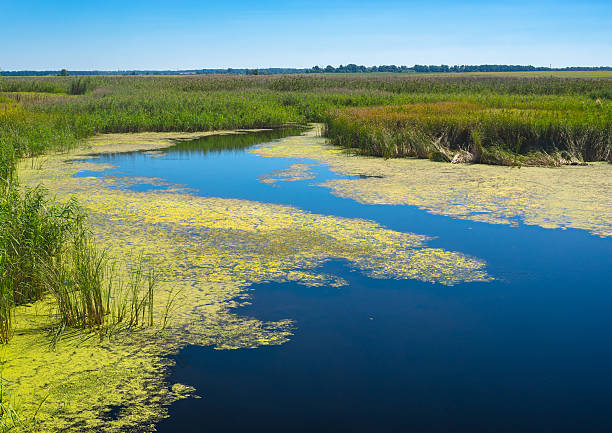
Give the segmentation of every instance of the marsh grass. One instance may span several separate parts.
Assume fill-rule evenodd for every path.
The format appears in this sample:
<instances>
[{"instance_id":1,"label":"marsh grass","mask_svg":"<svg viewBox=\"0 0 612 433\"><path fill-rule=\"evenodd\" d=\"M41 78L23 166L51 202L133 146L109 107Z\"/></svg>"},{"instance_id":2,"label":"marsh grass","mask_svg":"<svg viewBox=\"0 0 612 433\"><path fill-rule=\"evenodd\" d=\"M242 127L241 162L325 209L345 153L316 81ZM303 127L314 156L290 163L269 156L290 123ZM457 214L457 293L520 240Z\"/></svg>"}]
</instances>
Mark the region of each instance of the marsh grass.
<instances>
[{"instance_id":1,"label":"marsh grass","mask_svg":"<svg viewBox=\"0 0 612 433\"><path fill-rule=\"evenodd\" d=\"M6 342L10 338L15 307L40 300L46 292L46 278L44 270L55 265L62 253L63 245L74 232L80 228L84 217L73 200L63 204L48 200L46 192L43 188L26 189L22 194L15 183L5 183L0 198L0 342Z\"/></svg>"},{"instance_id":2,"label":"marsh grass","mask_svg":"<svg viewBox=\"0 0 612 433\"><path fill-rule=\"evenodd\" d=\"M398 128L383 127L387 132L372 131L369 137L361 137L360 141L371 141L372 154L401 156L404 145L408 152L441 157L444 153L424 139L424 134L448 149L469 147L470 132L477 123L486 150L492 146L523 156L531 152L553 153L558 150L587 160L602 159L609 150L609 125L602 129L601 118L609 118L612 95L612 80L577 78L474 76L453 77L340 75L237 76L213 75L186 77L86 77L5 78L0 81L0 90L10 102L0 102L0 170L11 171L11 160L20 156L38 155L50 149L67 149L77 144L79 139L98 133L160 131L199 131L224 129L273 127L289 123L329 122L331 138L337 139L341 117L336 111L383 107L403 113L414 111L413 124L405 127L397 141L384 135L398 138ZM344 142L354 141L356 126L344 128ZM358 125L379 128L381 122L369 122ZM352 115L348 112L343 115L347 119Z\"/></svg>"},{"instance_id":3,"label":"marsh grass","mask_svg":"<svg viewBox=\"0 0 612 433\"><path fill-rule=\"evenodd\" d=\"M11 338L16 307L38 301L48 296L54 298L58 327L86 328L104 333L110 327L121 323L131 327L142 325L152 327L154 293L157 277L153 271L145 271L143 262L127 273L128 283L123 283L116 266L109 258L107 253L96 246L85 224L85 216L74 199L62 204L51 199L42 187L20 191L16 184L6 184L0 198L0 343L5 343Z\"/></svg>"},{"instance_id":4,"label":"marsh grass","mask_svg":"<svg viewBox=\"0 0 612 433\"><path fill-rule=\"evenodd\" d=\"M169 292L163 310L163 314L160 322L160 326L162 330L166 329L172 311L176 303L178 298L182 291L172 288Z\"/></svg>"},{"instance_id":5,"label":"marsh grass","mask_svg":"<svg viewBox=\"0 0 612 433\"><path fill-rule=\"evenodd\" d=\"M68 93L72 95L84 95L87 91L90 86L90 79L86 78L79 78L71 81L68 89Z\"/></svg>"},{"instance_id":6,"label":"marsh grass","mask_svg":"<svg viewBox=\"0 0 612 433\"><path fill-rule=\"evenodd\" d=\"M127 327L150 326L154 326L154 294L158 281L158 275L153 267L145 271L145 261L141 255L135 264L129 271L129 276L126 283L119 281L116 288L109 292L108 303L108 313L110 316L109 326L113 326L122 325Z\"/></svg>"},{"instance_id":7,"label":"marsh grass","mask_svg":"<svg viewBox=\"0 0 612 433\"><path fill-rule=\"evenodd\" d=\"M64 326L96 329L104 325L107 309L105 309L112 286L108 283L109 271L105 252L97 249L88 234L81 231L69 242L60 256L44 271L46 288L46 292L52 294L56 301L59 322Z\"/></svg>"},{"instance_id":8,"label":"marsh grass","mask_svg":"<svg viewBox=\"0 0 612 433\"><path fill-rule=\"evenodd\" d=\"M504 165L546 165L579 164L585 161L612 161L612 111L609 103L593 102L566 106L561 109L551 104L532 104L528 101L507 97L503 98L471 98L419 104L338 109L331 111L326 121L326 136L336 145L357 149L360 153L388 158L409 156L449 162L455 160L456 155L461 154L461 162L475 162Z\"/></svg>"},{"instance_id":9,"label":"marsh grass","mask_svg":"<svg viewBox=\"0 0 612 433\"><path fill-rule=\"evenodd\" d=\"M14 407L14 403L10 391L9 383L5 379L0 376L0 432L7 432L21 426L22 422L20 417L17 411Z\"/></svg>"}]
</instances>

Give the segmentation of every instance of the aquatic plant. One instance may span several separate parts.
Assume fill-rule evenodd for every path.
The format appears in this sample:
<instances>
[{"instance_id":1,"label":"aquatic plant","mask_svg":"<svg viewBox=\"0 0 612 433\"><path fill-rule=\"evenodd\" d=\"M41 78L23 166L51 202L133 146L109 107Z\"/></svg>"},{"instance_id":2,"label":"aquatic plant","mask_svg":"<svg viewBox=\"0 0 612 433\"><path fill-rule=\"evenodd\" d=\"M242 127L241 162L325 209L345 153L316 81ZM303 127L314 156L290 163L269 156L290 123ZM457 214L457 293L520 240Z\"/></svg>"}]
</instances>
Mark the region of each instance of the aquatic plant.
<instances>
[{"instance_id":1,"label":"aquatic plant","mask_svg":"<svg viewBox=\"0 0 612 433\"><path fill-rule=\"evenodd\" d=\"M41 299L46 292L46 282L44 269L55 266L65 243L75 230L81 230L83 216L73 199L64 204L49 200L43 188L25 189L22 196L15 184L11 183L5 186L0 199L0 342L5 342L10 338L13 313L14 307Z\"/></svg>"},{"instance_id":2,"label":"aquatic plant","mask_svg":"<svg viewBox=\"0 0 612 433\"><path fill-rule=\"evenodd\" d=\"M151 269L145 272L143 256L140 256L136 263L129 273L129 277L126 284L119 282L117 287L108 291L106 299L107 311L111 314L110 326L121 325L125 325L129 327L133 327L141 325L154 326L154 317L153 308L154 292L158 276L155 271ZM170 305L167 304L163 319L163 328L167 323Z\"/></svg>"},{"instance_id":3,"label":"aquatic plant","mask_svg":"<svg viewBox=\"0 0 612 433\"><path fill-rule=\"evenodd\" d=\"M612 81L604 79L566 79L546 77L455 76L450 77L386 76L293 76L124 77L63 77L9 78L0 80L0 176L4 184L15 184L14 169L18 157L39 155L54 150L64 151L77 145L82 138L102 132L169 131L195 131L237 128L257 128L325 120L327 134L333 143L368 154L386 157L413 156L441 161L470 162L511 165L552 165L611 159L610 100L612 96ZM2 186L3 203L18 203L19 195ZM39 268L24 260L23 272L27 274ZM19 288L16 303L24 302L28 296ZM8 327L12 310L8 309L2 319ZM38 221L34 214L23 216ZM28 279L41 279L37 273ZM16 255L29 254L24 249Z\"/></svg>"},{"instance_id":4,"label":"aquatic plant","mask_svg":"<svg viewBox=\"0 0 612 433\"><path fill-rule=\"evenodd\" d=\"M8 432L22 426L22 422L18 413L14 406L9 388L9 382L0 376L0 432Z\"/></svg>"},{"instance_id":5,"label":"aquatic plant","mask_svg":"<svg viewBox=\"0 0 612 433\"><path fill-rule=\"evenodd\" d=\"M431 159L437 161L452 161L458 153L462 156L459 162L476 162L504 165L548 165L577 164L586 161L612 161L612 109L609 104L590 102L559 109L543 104L534 104L509 98L465 98L461 100L406 105L340 109L332 111L326 120L326 134L334 144L356 150L363 154L381 156L386 158L408 156Z\"/></svg>"},{"instance_id":6,"label":"aquatic plant","mask_svg":"<svg viewBox=\"0 0 612 433\"><path fill-rule=\"evenodd\" d=\"M429 212L454 218L497 224L515 225L519 223L549 228L572 228L586 230L595 236L612 237L612 196L608 193L612 188L612 166L604 162L592 163L587 166L537 167L526 167L519 170L509 167L500 167L484 164L450 164L445 166L425 159L405 158L387 159L350 155L342 148L330 145L313 130L305 137L292 137L251 148L249 152L265 157L316 160L329 167L334 172L342 174L345 178L332 178L319 185L330 189L333 194L366 204L416 206ZM471 138L476 145L474 152L478 151L479 135L475 131Z\"/></svg>"},{"instance_id":7,"label":"aquatic plant","mask_svg":"<svg viewBox=\"0 0 612 433\"><path fill-rule=\"evenodd\" d=\"M72 95L82 95L86 93L90 84L90 80L87 78L79 78L71 81L70 86L67 92Z\"/></svg>"},{"instance_id":8,"label":"aquatic plant","mask_svg":"<svg viewBox=\"0 0 612 433\"><path fill-rule=\"evenodd\" d=\"M55 308L58 321L61 326L102 329L106 326L124 322L129 326L144 324L152 326L152 309L155 281L152 273L145 285L141 279L143 272L142 266L130 273L130 279L125 290L104 250L97 248L84 222L85 215L73 198L63 203L50 199L43 187L25 188L23 195L15 184L8 184L0 197L0 343L5 343L11 338L15 311L16 307L38 301L49 295L55 299Z\"/></svg>"}]
</instances>

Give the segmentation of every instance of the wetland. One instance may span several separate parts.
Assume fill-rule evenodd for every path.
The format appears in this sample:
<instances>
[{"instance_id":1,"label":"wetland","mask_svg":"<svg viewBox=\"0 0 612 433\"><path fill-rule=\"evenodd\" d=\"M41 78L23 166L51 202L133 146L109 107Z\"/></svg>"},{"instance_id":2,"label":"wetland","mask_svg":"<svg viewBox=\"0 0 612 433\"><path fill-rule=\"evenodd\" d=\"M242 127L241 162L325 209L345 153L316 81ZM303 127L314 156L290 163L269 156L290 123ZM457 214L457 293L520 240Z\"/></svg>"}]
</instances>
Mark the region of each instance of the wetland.
<instances>
[{"instance_id":1,"label":"wetland","mask_svg":"<svg viewBox=\"0 0 612 433\"><path fill-rule=\"evenodd\" d=\"M591 420L592 412L580 413L570 410L574 397L604 383L612 353L599 344L609 337L607 280L611 277L609 231L597 230L596 222L610 229L609 198L599 197L602 207L590 211L591 219L566 221L548 196L573 194L561 185L549 185L545 196L536 181L540 168L503 169L495 183L508 185L496 194L479 181L451 182L457 190L450 199L443 183L427 190L428 203L406 201L415 186L393 180L388 193L379 184L393 176L394 165L370 158L349 156L324 143L315 126L307 130L242 132L186 139L176 135L100 137L85 151L46 156L41 170L25 161L19 175L25 184L42 182L60 196L75 196L91 218L97 239L117 256L137 249L155 262L160 275L159 298L178 295L169 326L164 332L148 331L121 339L106 347L59 342L87 360L62 371L67 420L120 426L158 422L168 410L170 417L157 426L158 431L200 431L202 415L213 428L236 432L248 427L283 432L300 419L301 430L401 431L426 428L436 432L454 428L487 431L489 423L503 419L509 431L534 425L534 408L545 401L554 424L541 424L541 430L568 431ZM22 353L14 362L57 378L53 365L63 365L62 350L42 365L36 350L29 357L18 334L10 344ZM98 412L111 405L119 407L113 418L99 417L82 394L83 381L91 393L104 395L125 380L132 388L99 403ZM463 209L456 196L479 205L479 214L448 212L450 204ZM584 181L610 166L569 167ZM120 359L129 364L115 370L114 377L97 377ZM421 160L400 160L412 174L423 169ZM472 177L487 177L488 166L472 165ZM531 192L530 209L511 201ZM510 194L528 179L533 188ZM483 405L483 399L492 392L500 398ZM379 192L376 201L367 197L370 187ZM6 363L4 376L11 377L13 363ZM600 421L610 422L600 406ZM539 392L524 396L535 386ZM567 417L551 416L561 410ZM129 347L139 347L137 357Z\"/></svg>"},{"instance_id":2,"label":"wetland","mask_svg":"<svg viewBox=\"0 0 612 433\"><path fill-rule=\"evenodd\" d=\"M283 76L240 78L96 78L85 82L85 95L67 95L70 78L0 81L0 168L7 187L22 191L45 185L37 215L73 202L94 245L114 262L112 277L131 284L134 269L150 269L151 302L136 296L137 313L151 319L131 327L116 319L115 306L103 311L101 322L81 327L63 323L53 286L27 302L9 303L10 337L0 346L2 422L25 431L203 431L344 431L367 432L609 431L612 425L608 409L612 334L610 280L612 276L612 166L610 162L609 80L518 78L419 79ZM450 138L438 152L474 152L476 144L501 159L449 164L429 155L442 135ZM406 132L419 121L424 144L425 153L415 148ZM109 288L109 304L119 295ZM558 147L546 148L554 135ZM60 280L71 288L73 276ZM51 255L49 264L63 260ZM49 285L44 272L40 284Z\"/></svg>"}]
</instances>

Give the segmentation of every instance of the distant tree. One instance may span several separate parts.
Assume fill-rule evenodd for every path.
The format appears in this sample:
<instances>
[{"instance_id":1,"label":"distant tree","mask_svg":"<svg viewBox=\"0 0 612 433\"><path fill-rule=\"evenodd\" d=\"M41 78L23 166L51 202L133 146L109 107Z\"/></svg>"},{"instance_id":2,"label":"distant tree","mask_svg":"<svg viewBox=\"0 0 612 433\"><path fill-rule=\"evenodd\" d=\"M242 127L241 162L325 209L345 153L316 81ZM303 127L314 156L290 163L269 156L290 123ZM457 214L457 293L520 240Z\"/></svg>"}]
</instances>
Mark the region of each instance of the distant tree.
<instances>
[{"instance_id":1,"label":"distant tree","mask_svg":"<svg viewBox=\"0 0 612 433\"><path fill-rule=\"evenodd\" d=\"M259 70L257 69L247 69L246 71L246 75L259 75Z\"/></svg>"},{"instance_id":2,"label":"distant tree","mask_svg":"<svg viewBox=\"0 0 612 433\"><path fill-rule=\"evenodd\" d=\"M70 73L66 70L68 69L62 69L59 74L59 76L68 76L69 74Z\"/></svg>"}]
</instances>

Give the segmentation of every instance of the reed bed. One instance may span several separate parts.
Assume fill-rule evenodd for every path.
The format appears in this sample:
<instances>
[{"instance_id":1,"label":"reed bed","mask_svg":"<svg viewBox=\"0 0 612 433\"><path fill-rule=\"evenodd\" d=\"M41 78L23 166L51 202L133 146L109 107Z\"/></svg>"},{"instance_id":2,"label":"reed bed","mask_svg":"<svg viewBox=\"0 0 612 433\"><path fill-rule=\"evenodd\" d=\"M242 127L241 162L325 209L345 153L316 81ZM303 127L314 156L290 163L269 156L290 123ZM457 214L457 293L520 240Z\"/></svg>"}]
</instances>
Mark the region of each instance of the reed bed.
<instances>
[{"instance_id":1,"label":"reed bed","mask_svg":"<svg viewBox=\"0 0 612 433\"><path fill-rule=\"evenodd\" d=\"M567 98L537 99L507 95L503 97L458 98L437 102L406 105L342 109L331 111L326 122L326 134L334 144L357 150L361 153L389 158L409 156L451 162L476 162L504 165L545 165L578 164L587 161L612 161L612 110L609 102L599 100L575 101Z\"/></svg>"},{"instance_id":2,"label":"reed bed","mask_svg":"<svg viewBox=\"0 0 612 433\"><path fill-rule=\"evenodd\" d=\"M458 77L365 76L353 75L329 76L296 75L280 76L212 76L186 77L103 77L3 78L0 83L0 138L1 158L9 160L15 156L37 154L51 148L64 148L72 146L80 139L97 133L157 131L189 131L240 128L257 128L316 121L348 120L351 110L340 117L336 109L383 106L398 107L398 113L408 111L405 107L416 105L414 112L423 112L419 104L465 101L479 106L473 110L467 105L455 105L457 109L465 108L460 116L442 113L441 122L448 121L453 129L461 116L463 122L499 123L521 123L547 122L556 127L563 123L581 124L587 129L609 112L609 102L612 98L612 79L578 79L543 77L462 76ZM543 136L534 145L549 149L554 142ZM380 109L373 109L373 116L380 117ZM515 110L512 114L500 113L505 110ZM330 130L340 130L330 124ZM436 115L433 109L429 117Z\"/></svg>"},{"instance_id":3,"label":"reed bed","mask_svg":"<svg viewBox=\"0 0 612 433\"><path fill-rule=\"evenodd\" d=\"M87 90L104 89L113 89L120 93L128 93L139 90L154 92L161 90L188 92L241 91L248 89L263 89L281 92L309 92L317 90L324 90L328 93L338 90L353 90L384 91L399 94L414 93L511 94L566 95L564 94L587 95L593 98L611 98L610 78L568 78L528 74L503 76L485 73L476 75L465 74L452 76L444 75L434 76L412 75L362 75L358 74L320 75L270 75L248 76L233 75L177 76L97 76L84 78L66 77L49 77L3 78L0 82L0 92L28 92L69 93L72 86L80 80L87 81Z\"/></svg>"},{"instance_id":4,"label":"reed bed","mask_svg":"<svg viewBox=\"0 0 612 433\"><path fill-rule=\"evenodd\" d=\"M74 200L62 204L51 199L42 187L22 191L14 184L5 184L0 199L0 343L7 343L12 336L14 316L17 308L40 300L47 297L54 301L52 312L60 329L67 327L82 328L105 333L119 325L130 327L153 324L153 299L156 280L151 270L145 272L142 259L136 268L127 273L127 277L120 278L115 265L107 256L106 252L97 248L85 224L85 216Z\"/></svg>"}]
</instances>

